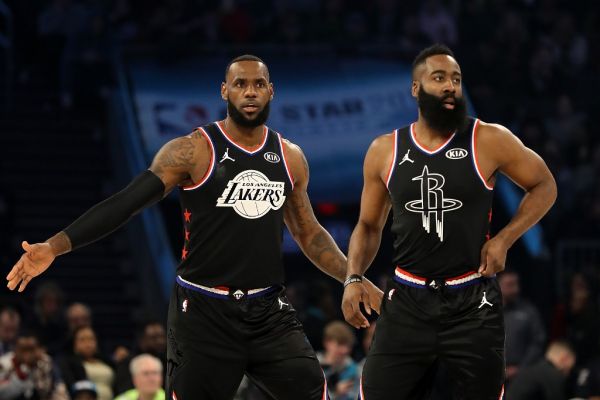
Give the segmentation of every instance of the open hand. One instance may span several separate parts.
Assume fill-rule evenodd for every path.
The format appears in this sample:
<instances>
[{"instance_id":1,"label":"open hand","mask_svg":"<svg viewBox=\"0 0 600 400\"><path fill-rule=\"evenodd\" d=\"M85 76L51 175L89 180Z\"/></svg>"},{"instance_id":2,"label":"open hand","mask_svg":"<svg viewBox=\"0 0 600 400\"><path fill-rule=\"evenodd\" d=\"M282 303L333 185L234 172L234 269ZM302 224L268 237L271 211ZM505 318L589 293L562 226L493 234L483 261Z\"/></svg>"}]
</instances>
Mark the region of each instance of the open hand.
<instances>
[{"instance_id":1,"label":"open hand","mask_svg":"<svg viewBox=\"0 0 600 400\"><path fill-rule=\"evenodd\" d=\"M48 243L39 243L33 244L23 241L22 246L25 252L13 267L6 278L8 281L7 287L12 290L19 286L18 291L22 292L33 278L41 274L49 267L56 257L51 247Z\"/></svg>"}]
</instances>

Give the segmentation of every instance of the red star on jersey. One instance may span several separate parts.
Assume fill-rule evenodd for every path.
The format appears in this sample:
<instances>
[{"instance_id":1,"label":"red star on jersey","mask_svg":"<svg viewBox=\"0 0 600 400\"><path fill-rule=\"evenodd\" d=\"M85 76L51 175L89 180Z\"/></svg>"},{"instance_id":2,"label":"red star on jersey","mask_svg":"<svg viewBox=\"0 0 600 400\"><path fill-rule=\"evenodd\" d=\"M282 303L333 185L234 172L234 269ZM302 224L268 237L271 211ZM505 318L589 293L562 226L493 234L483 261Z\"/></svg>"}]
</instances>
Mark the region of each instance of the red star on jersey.
<instances>
[{"instance_id":1,"label":"red star on jersey","mask_svg":"<svg viewBox=\"0 0 600 400\"><path fill-rule=\"evenodd\" d=\"M184 214L185 222L190 222L191 220L192 213L190 212L186 209L185 210Z\"/></svg>"},{"instance_id":2,"label":"red star on jersey","mask_svg":"<svg viewBox=\"0 0 600 400\"><path fill-rule=\"evenodd\" d=\"M185 247L182 250L182 259L185 260L187 256L188 251L187 251Z\"/></svg>"},{"instance_id":3,"label":"red star on jersey","mask_svg":"<svg viewBox=\"0 0 600 400\"><path fill-rule=\"evenodd\" d=\"M190 230L189 232L186 228L185 233L185 240L188 241L190 240Z\"/></svg>"}]
</instances>

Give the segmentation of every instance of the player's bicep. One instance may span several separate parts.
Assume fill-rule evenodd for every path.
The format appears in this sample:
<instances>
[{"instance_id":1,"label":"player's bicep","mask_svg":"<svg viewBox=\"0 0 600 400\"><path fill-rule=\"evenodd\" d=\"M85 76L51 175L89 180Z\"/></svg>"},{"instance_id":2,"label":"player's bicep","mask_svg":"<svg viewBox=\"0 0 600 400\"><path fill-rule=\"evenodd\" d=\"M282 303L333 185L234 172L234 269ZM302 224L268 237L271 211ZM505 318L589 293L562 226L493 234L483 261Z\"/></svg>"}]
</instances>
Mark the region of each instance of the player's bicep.
<instances>
[{"instance_id":1,"label":"player's bicep","mask_svg":"<svg viewBox=\"0 0 600 400\"><path fill-rule=\"evenodd\" d=\"M529 190L543 181L547 179L553 179L548 167L540 156L532 150L528 148L515 136L509 132L504 132L499 138L498 149L497 153L499 157L499 166L498 170L518 185L525 190Z\"/></svg>"},{"instance_id":2,"label":"player's bicep","mask_svg":"<svg viewBox=\"0 0 600 400\"><path fill-rule=\"evenodd\" d=\"M195 144L190 136L187 136L174 139L165 144L157 153L154 158L149 170L159 177L165 186L165 194L170 192L174 187L183 182L190 179L191 173L195 163Z\"/></svg>"},{"instance_id":3,"label":"player's bicep","mask_svg":"<svg viewBox=\"0 0 600 400\"><path fill-rule=\"evenodd\" d=\"M363 189L361 197L361 204L359 222L375 229L382 229L385 224L388 215L391 208L391 201L387 187L382 178L383 167L385 163L381 161L387 159L382 154L381 150L378 146L372 145L366 155L363 169L364 181Z\"/></svg>"}]
</instances>

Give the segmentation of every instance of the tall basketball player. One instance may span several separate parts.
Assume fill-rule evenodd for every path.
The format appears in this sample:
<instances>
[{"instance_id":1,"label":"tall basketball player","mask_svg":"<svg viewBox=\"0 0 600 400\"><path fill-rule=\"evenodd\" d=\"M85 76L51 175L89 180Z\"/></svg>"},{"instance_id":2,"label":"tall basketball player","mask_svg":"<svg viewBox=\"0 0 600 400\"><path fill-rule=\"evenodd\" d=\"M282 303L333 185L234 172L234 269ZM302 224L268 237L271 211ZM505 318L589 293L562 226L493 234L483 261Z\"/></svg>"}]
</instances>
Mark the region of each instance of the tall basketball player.
<instances>
[{"instance_id":1,"label":"tall basketball player","mask_svg":"<svg viewBox=\"0 0 600 400\"><path fill-rule=\"evenodd\" d=\"M413 62L412 94L417 100L419 112L416 123L375 139L367 153L364 164L364 183L359 220L351 238L348 260L348 284L345 289L342 308L348 322L359 328L363 317L359 308L360 301L370 303L370 295L360 280L375 256L389 211L393 210L394 275L386 290L374 340L366 361L362 378L362 399L367 400L403 400L424 398L432 385L431 379L438 363L445 363L452 376L455 398L473 400L497 400L503 396L504 364L504 332L501 295L494 275L503 270L507 251L523 233L542 218L556 199L556 186L552 176L542 159L502 126L467 117L463 95L461 70L451 51L446 46L436 45L422 51ZM490 239L489 228L494 185L497 173L503 173L524 189L526 193L515 216L496 236Z\"/></svg>"},{"instance_id":2,"label":"tall basketball player","mask_svg":"<svg viewBox=\"0 0 600 400\"><path fill-rule=\"evenodd\" d=\"M232 60L226 68L225 82L221 85L221 97L227 102L228 114L225 120L212 123L197 129L189 135L172 140L159 151L149 169L138 176L127 188L92 208L67 228L43 243L33 244L23 243L24 253L7 277L9 289L24 290L31 279L47 269L55 257L97 240L113 231L142 209L155 203L176 187L180 189L185 235L181 259L170 304L168 322L168 397L181 400L231 399L245 373L271 398L286 400L324 399L327 392L322 370L282 287L284 279L281 250L282 232L284 222L307 257L324 272L342 281L346 274L346 260L330 236L316 220L307 193L309 174L307 162L301 150L265 125L274 93L267 66L258 57L246 55ZM370 296L377 311L383 293L369 283Z\"/></svg>"}]
</instances>

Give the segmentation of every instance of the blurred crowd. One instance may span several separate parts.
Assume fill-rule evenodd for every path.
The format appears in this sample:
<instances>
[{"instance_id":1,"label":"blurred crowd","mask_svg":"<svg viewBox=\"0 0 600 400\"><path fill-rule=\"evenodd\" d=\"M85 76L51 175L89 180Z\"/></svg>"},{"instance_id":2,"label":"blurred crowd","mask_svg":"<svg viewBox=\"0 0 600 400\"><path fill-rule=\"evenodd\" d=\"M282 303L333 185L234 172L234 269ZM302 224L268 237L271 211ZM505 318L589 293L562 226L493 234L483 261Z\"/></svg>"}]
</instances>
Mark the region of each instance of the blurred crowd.
<instances>
[{"instance_id":1,"label":"blurred crowd","mask_svg":"<svg viewBox=\"0 0 600 400\"><path fill-rule=\"evenodd\" d=\"M57 92L59 107L91 109L104 100L114 80L110 66L113 49L121 47L153 52L164 62L193 53L227 55L250 49L265 58L307 53L345 58L376 57L409 62L424 46L441 41L455 50L471 102L481 119L506 125L545 159L557 179L559 190L558 202L543 222L545 238L551 249L562 239L596 239L600 238L600 141L592 129L600 124L599 99L593 90L600 87L600 3L593 1L536 0L372 1L344 0L53 0L49 1L15 0L6 2L14 13L18 85L40 87ZM0 306L0 399L110 399L159 398L165 364L166 335L162 323L150 322L140 327L136 344L105 350L90 309L83 303L64 304L64 296L56 285L39 285L31 311ZM565 295L542 311L521 292L520 271L510 270L499 277L504 297L508 391L510 399L526 399L546 381L557 384L544 390L570 398L600 399L600 305L598 264L565 276ZM326 281L310 283L294 282L288 291L323 366L333 399L355 399L361 365L372 338L372 330L357 332L340 321L339 290ZM0 230L0 259L8 263L11 259L13 214L10 194L0 190L0 225L9 228ZM243 383L238 399L261 399L251 382Z\"/></svg>"},{"instance_id":2,"label":"blurred crowd","mask_svg":"<svg viewBox=\"0 0 600 400\"><path fill-rule=\"evenodd\" d=\"M135 343L110 349L104 348L102 344L101 329L95 328L92 309L79 301L66 305L64 293L56 283L48 281L36 287L34 309L24 310L10 306L0 307L0 400L114 400L164 400L163 377L166 370L166 332L162 321L146 321L137 328Z\"/></svg>"}]
</instances>

